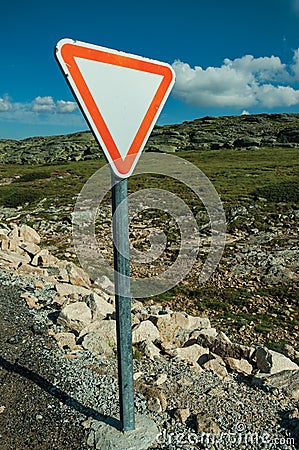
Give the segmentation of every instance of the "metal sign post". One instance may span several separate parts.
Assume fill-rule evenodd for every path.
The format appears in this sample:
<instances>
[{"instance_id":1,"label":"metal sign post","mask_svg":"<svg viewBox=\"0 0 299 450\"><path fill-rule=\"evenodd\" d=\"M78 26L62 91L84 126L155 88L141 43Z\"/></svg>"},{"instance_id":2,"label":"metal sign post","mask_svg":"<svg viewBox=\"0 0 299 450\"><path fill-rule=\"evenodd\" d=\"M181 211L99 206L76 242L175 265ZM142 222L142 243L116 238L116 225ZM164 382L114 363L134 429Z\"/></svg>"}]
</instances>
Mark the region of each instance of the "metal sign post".
<instances>
[{"instance_id":1,"label":"metal sign post","mask_svg":"<svg viewBox=\"0 0 299 450\"><path fill-rule=\"evenodd\" d=\"M113 225L114 265L114 273L116 316L117 338L118 362L119 395L120 411L120 419L122 431L135 430L134 402L133 366L132 359L132 335L131 312L130 279L129 233L128 228L128 200L127 195L128 191L127 187L128 185L127 178L120 179L112 171L112 203Z\"/></svg>"},{"instance_id":2,"label":"metal sign post","mask_svg":"<svg viewBox=\"0 0 299 450\"><path fill-rule=\"evenodd\" d=\"M127 179L132 173L154 126L175 82L175 73L170 64L67 38L59 41L55 49L55 56L66 78L89 125L101 147L112 170L112 199L114 254L114 274L117 332L120 415L122 431L135 430L132 348L129 241L128 218Z\"/></svg>"}]
</instances>

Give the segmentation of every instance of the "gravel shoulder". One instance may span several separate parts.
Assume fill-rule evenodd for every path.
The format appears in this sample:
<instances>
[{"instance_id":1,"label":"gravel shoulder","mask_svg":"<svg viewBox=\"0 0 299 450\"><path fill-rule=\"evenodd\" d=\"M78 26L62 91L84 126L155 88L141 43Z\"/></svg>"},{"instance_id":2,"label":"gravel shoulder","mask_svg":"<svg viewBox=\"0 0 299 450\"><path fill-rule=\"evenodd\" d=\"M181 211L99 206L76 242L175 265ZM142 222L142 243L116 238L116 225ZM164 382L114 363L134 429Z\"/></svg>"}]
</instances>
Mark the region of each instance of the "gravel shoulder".
<instances>
[{"instance_id":1,"label":"gravel shoulder","mask_svg":"<svg viewBox=\"0 0 299 450\"><path fill-rule=\"evenodd\" d=\"M77 423L81 416L72 406L67 406L69 398L67 393L60 396L64 397L64 403L59 400L59 392L54 386L61 376L59 362L54 360L55 356L54 342L43 332L41 323L37 323L20 296L21 291L17 287L1 285L0 290L0 346L1 350L0 363L0 378L1 382L0 399L0 405L4 410L0 415L0 450L34 450L53 449L57 450L76 449L85 449L85 435L83 427L78 427Z\"/></svg>"}]
</instances>

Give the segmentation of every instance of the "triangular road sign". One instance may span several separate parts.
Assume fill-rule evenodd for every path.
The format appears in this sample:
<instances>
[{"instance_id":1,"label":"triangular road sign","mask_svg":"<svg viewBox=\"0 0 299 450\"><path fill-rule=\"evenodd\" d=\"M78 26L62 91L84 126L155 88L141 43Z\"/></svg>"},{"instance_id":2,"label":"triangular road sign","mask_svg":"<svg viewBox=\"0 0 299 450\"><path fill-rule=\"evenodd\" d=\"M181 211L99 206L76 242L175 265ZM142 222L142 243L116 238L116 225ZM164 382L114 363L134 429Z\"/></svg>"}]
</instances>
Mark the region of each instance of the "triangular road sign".
<instances>
[{"instance_id":1,"label":"triangular road sign","mask_svg":"<svg viewBox=\"0 0 299 450\"><path fill-rule=\"evenodd\" d=\"M121 179L131 175L148 138L173 86L175 78L174 72L171 66L165 63L90 44L68 39L63 39L58 42L56 49L56 57L70 85L85 116L98 141L102 147L114 173Z\"/></svg>"}]
</instances>

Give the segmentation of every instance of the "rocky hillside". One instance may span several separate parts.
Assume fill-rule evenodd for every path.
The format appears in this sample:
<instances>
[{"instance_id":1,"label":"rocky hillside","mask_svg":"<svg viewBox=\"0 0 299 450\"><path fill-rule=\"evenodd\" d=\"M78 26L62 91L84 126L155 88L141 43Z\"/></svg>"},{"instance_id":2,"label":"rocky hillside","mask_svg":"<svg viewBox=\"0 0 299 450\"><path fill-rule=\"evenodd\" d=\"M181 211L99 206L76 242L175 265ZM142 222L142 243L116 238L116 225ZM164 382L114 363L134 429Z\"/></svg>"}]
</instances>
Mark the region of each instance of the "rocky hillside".
<instances>
[{"instance_id":1,"label":"rocky hillside","mask_svg":"<svg viewBox=\"0 0 299 450\"><path fill-rule=\"evenodd\" d=\"M195 151L199 149L244 148L261 147L297 147L299 143L299 114L261 114L259 115L252 115L217 117L205 117L180 124L155 127L146 146L146 150L167 152L186 151ZM6 164L47 163L62 161L75 161L97 159L102 156L98 146L91 132L86 131L62 136L36 137L25 139L20 141L12 140L0 140L0 163Z\"/></svg>"}]
</instances>

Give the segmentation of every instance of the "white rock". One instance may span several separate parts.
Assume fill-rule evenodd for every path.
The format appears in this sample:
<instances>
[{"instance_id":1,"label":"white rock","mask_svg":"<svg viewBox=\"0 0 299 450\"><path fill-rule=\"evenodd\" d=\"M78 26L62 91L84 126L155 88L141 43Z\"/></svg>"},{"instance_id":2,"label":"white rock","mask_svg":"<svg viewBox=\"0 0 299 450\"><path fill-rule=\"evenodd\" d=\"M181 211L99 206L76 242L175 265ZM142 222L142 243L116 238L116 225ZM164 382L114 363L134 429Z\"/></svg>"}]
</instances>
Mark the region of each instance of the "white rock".
<instances>
[{"instance_id":1,"label":"white rock","mask_svg":"<svg viewBox=\"0 0 299 450\"><path fill-rule=\"evenodd\" d=\"M40 247L36 244L32 243L20 243L20 248L21 248L26 251L29 255L33 256L40 252L41 251Z\"/></svg>"},{"instance_id":2,"label":"white rock","mask_svg":"<svg viewBox=\"0 0 299 450\"><path fill-rule=\"evenodd\" d=\"M204 348L197 344L194 344L189 346L175 349L173 354L177 357L186 361L190 363L195 367L200 370L200 366L199 364L200 358L204 356L209 354L209 350L205 348Z\"/></svg>"},{"instance_id":3,"label":"white rock","mask_svg":"<svg viewBox=\"0 0 299 450\"><path fill-rule=\"evenodd\" d=\"M285 370L299 370L299 366L294 362L282 354L279 353L271 350L269 350L270 353L272 357L272 366L270 372L271 376L272 375Z\"/></svg>"},{"instance_id":4,"label":"white rock","mask_svg":"<svg viewBox=\"0 0 299 450\"><path fill-rule=\"evenodd\" d=\"M62 309L57 320L57 323L72 331L80 332L87 324L91 322L92 318L92 314L90 309L85 302L76 302L78 303L73 303L66 306Z\"/></svg>"},{"instance_id":5,"label":"white rock","mask_svg":"<svg viewBox=\"0 0 299 450\"><path fill-rule=\"evenodd\" d=\"M252 372L253 367L252 366L246 359L237 359L229 357L227 357L226 360L226 362L230 369L239 373L245 374L246 375L250 375Z\"/></svg>"},{"instance_id":6,"label":"white rock","mask_svg":"<svg viewBox=\"0 0 299 450\"><path fill-rule=\"evenodd\" d=\"M177 408L174 414L174 419L179 422L183 424L186 422L190 415L190 409L188 408Z\"/></svg>"},{"instance_id":7,"label":"white rock","mask_svg":"<svg viewBox=\"0 0 299 450\"><path fill-rule=\"evenodd\" d=\"M203 368L206 370L210 370L217 374L220 378L225 379L227 376L228 378L228 373L226 369L224 361L219 357L214 358L216 359L212 359L203 364Z\"/></svg>"},{"instance_id":8,"label":"white rock","mask_svg":"<svg viewBox=\"0 0 299 450\"><path fill-rule=\"evenodd\" d=\"M95 293L93 293L88 296L84 298L84 300L90 308L92 312L92 316L93 320L102 319L103 319L109 314L113 314L115 310L113 306L109 303L102 297Z\"/></svg>"},{"instance_id":9,"label":"white rock","mask_svg":"<svg viewBox=\"0 0 299 450\"><path fill-rule=\"evenodd\" d=\"M272 375L279 372L286 370L298 370L299 366L284 355L274 351L270 350L265 347L257 347L252 357L256 364L258 370L262 373L268 373Z\"/></svg>"},{"instance_id":10,"label":"white rock","mask_svg":"<svg viewBox=\"0 0 299 450\"><path fill-rule=\"evenodd\" d=\"M192 316L184 312L176 312L172 313L172 320L183 329L185 330L206 329L210 328L210 322L208 318L204 318Z\"/></svg>"},{"instance_id":11,"label":"white rock","mask_svg":"<svg viewBox=\"0 0 299 450\"><path fill-rule=\"evenodd\" d=\"M77 266L73 263L68 263L65 268L67 270L69 277L69 282L74 285L81 286L89 287L91 283L89 276L83 269Z\"/></svg>"},{"instance_id":12,"label":"white rock","mask_svg":"<svg viewBox=\"0 0 299 450\"><path fill-rule=\"evenodd\" d=\"M114 284L107 276L103 275L95 280L95 284L96 284L102 289L106 292L111 295L114 295Z\"/></svg>"},{"instance_id":13,"label":"white rock","mask_svg":"<svg viewBox=\"0 0 299 450\"><path fill-rule=\"evenodd\" d=\"M86 288L82 286L77 286L66 283L55 283L55 288L57 292L60 296L68 296L72 294L81 294L82 296L86 296L91 294L92 292L91 290Z\"/></svg>"},{"instance_id":14,"label":"white rock","mask_svg":"<svg viewBox=\"0 0 299 450\"><path fill-rule=\"evenodd\" d=\"M20 239L24 242L30 243L39 244L41 239L39 235L34 229L27 225L22 225L19 229L19 235Z\"/></svg>"},{"instance_id":15,"label":"white rock","mask_svg":"<svg viewBox=\"0 0 299 450\"><path fill-rule=\"evenodd\" d=\"M142 322L133 329L132 334L132 340L133 344L136 344L145 341L154 341L160 338L160 336L159 332L157 328L151 321L147 320Z\"/></svg>"},{"instance_id":16,"label":"white rock","mask_svg":"<svg viewBox=\"0 0 299 450\"><path fill-rule=\"evenodd\" d=\"M160 385L164 384L166 381L168 377L166 373L161 373L163 374L158 375L155 381L155 384L159 386Z\"/></svg>"},{"instance_id":17,"label":"white rock","mask_svg":"<svg viewBox=\"0 0 299 450\"><path fill-rule=\"evenodd\" d=\"M161 358L160 351L154 344L152 341L143 341L140 345L140 349L144 354L146 356L151 359L157 359Z\"/></svg>"},{"instance_id":18,"label":"white rock","mask_svg":"<svg viewBox=\"0 0 299 450\"><path fill-rule=\"evenodd\" d=\"M82 342L82 346L86 349L94 353L99 354L103 354L107 356L113 356L116 352L117 348L116 333L116 321L112 320L103 320L98 322L97 328L85 335Z\"/></svg>"},{"instance_id":19,"label":"white rock","mask_svg":"<svg viewBox=\"0 0 299 450\"><path fill-rule=\"evenodd\" d=\"M27 264L29 263L31 259L27 254L23 255L20 255L16 253L11 252L7 252L3 251L0 250L0 259L9 263L15 268L16 268L21 264Z\"/></svg>"}]
</instances>

